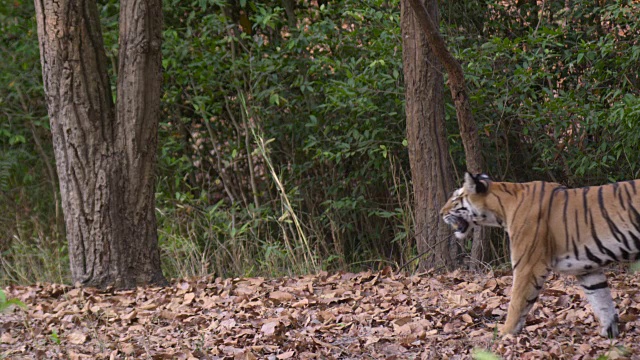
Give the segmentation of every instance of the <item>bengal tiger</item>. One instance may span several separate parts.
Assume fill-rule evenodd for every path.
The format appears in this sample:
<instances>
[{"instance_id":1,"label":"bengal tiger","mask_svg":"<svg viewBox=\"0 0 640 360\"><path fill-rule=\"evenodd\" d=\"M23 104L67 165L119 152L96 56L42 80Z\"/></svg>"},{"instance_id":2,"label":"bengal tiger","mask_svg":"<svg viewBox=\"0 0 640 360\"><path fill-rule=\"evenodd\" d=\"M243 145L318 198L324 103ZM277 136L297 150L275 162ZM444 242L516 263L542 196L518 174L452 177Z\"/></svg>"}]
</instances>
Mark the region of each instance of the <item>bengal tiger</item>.
<instances>
[{"instance_id":1,"label":"bengal tiger","mask_svg":"<svg viewBox=\"0 0 640 360\"><path fill-rule=\"evenodd\" d=\"M488 176L466 173L463 186L454 192L440 212L444 221L452 227L456 236L462 240L468 233L472 225L503 227L510 237L510 253L513 272L513 284L508 312L501 334L516 334L522 330L528 313L537 299L549 272L574 275L581 286L601 326L600 335L612 338L618 336L618 315L602 267L613 262L638 260L640 254L640 180L621 182L598 186L578 188L568 188L556 183L539 181L524 183L494 182Z\"/></svg>"}]
</instances>

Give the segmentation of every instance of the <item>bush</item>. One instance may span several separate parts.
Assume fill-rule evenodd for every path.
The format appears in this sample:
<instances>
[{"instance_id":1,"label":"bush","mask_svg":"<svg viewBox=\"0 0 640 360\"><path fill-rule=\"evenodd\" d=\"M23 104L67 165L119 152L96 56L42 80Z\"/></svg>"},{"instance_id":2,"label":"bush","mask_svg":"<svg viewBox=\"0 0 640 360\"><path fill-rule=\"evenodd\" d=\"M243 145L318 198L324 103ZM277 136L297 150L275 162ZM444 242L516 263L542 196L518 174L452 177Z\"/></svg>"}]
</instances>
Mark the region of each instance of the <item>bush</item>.
<instances>
[{"instance_id":1,"label":"bush","mask_svg":"<svg viewBox=\"0 0 640 360\"><path fill-rule=\"evenodd\" d=\"M623 1L602 6L595 3L582 2L567 9L560 3L547 4L542 7L491 4L483 14L485 26L475 37L450 36L449 41L459 49L457 55L464 63L483 140L489 171L498 178L522 181L541 179L555 181L572 186L584 186L640 177L639 150L635 145L640 134L638 104L640 81L638 76L640 48L638 41L640 29L636 20L640 12L640 4Z\"/></svg>"},{"instance_id":2,"label":"bush","mask_svg":"<svg viewBox=\"0 0 640 360\"><path fill-rule=\"evenodd\" d=\"M162 125L161 169L165 176L160 190L162 199L175 206L198 197L203 210L191 213L190 223L213 208L240 222L235 226L246 230L243 249L253 261L243 262L254 273L280 273L292 264L307 263L303 266L294 266L296 272L314 269L315 262L331 269L362 261L400 260L404 254L399 239L406 240L406 182L399 175L408 171L408 160L404 145L404 105L402 100L399 13L398 5L375 1L316 6L306 5L296 9L295 27L279 3L219 3L188 2L169 2L166 7L179 10L168 13L164 55L166 119ZM213 247L213 254L219 254L236 238L227 231ZM288 260L280 265L271 265L274 257ZM208 240L198 242L200 250L213 243ZM250 26L238 20L244 13ZM269 144L260 152L260 140ZM235 269L230 264L223 269Z\"/></svg>"},{"instance_id":3,"label":"bush","mask_svg":"<svg viewBox=\"0 0 640 360\"><path fill-rule=\"evenodd\" d=\"M58 281L65 279L68 272L68 260L62 234L64 230L51 140L42 84L33 2L12 1L0 4L0 284L8 281L25 283L45 280Z\"/></svg>"},{"instance_id":4,"label":"bush","mask_svg":"<svg viewBox=\"0 0 640 360\"><path fill-rule=\"evenodd\" d=\"M215 274L226 276L294 274L325 269L357 270L404 262L413 255L411 185L405 136L404 96L398 1L376 0L325 2L218 0L166 1L163 54L164 90L160 135L157 201L159 232L164 270L169 277ZM573 2L569 9L561 2L449 2L441 4L442 28L450 48L463 63L480 131L488 173L496 178L515 181L550 180L576 186L640 177L640 151L636 145L640 132L639 24L640 5L626 0L613 3ZM43 94L33 6L31 2L14 1L0 6L0 253L0 282L68 281L68 261L49 128ZM107 0L100 3L103 31L113 79L117 62L118 0ZM451 155L458 172L466 169L451 100L446 107Z\"/></svg>"}]
</instances>

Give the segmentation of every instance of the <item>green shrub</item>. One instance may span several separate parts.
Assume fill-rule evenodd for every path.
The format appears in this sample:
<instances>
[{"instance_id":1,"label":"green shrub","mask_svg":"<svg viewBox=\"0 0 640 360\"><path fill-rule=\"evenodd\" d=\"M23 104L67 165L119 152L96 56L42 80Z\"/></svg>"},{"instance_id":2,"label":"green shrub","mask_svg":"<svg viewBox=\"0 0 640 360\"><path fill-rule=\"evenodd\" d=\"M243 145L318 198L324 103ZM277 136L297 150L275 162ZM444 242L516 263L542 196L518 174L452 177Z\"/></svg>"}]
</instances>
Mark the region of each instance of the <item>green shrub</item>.
<instances>
[{"instance_id":1,"label":"green shrub","mask_svg":"<svg viewBox=\"0 0 640 360\"><path fill-rule=\"evenodd\" d=\"M224 276L292 274L327 269L357 270L404 262L415 254L412 239L411 181L406 146L399 2L382 0L297 2L292 18L285 1L165 0L163 57L164 89L160 132L157 198L158 220L163 266L170 277L216 274ZM541 179L579 186L640 177L638 139L640 135L639 4L627 0L605 4L579 1L564 9L564 2L449 2L441 4L442 29L450 48L463 64L483 145L487 172L496 178L517 181ZM68 281L68 257L44 96L32 2L15 1L0 6L0 282ZM110 0L99 3L112 80L116 75L119 1ZM451 100L446 108L451 157L459 174L466 168ZM506 242L496 242L499 252Z\"/></svg>"},{"instance_id":2,"label":"green shrub","mask_svg":"<svg viewBox=\"0 0 640 360\"><path fill-rule=\"evenodd\" d=\"M622 1L601 6L594 3L580 2L567 9L559 2L532 8L493 4L487 9L494 9L493 16L486 10L475 15L484 18L485 27L476 36L450 37L449 41L458 49L457 56L462 60L471 89L473 104L483 137L488 170L498 178L522 181L546 179L574 186L590 185L640 177L640 150L634 145L640 135L639 89L640 45L637 41L640 29L636 20L640 12L640 4ZM523 26L523 22L530 22L532 26Z\"/></svg>"}]
</instances>

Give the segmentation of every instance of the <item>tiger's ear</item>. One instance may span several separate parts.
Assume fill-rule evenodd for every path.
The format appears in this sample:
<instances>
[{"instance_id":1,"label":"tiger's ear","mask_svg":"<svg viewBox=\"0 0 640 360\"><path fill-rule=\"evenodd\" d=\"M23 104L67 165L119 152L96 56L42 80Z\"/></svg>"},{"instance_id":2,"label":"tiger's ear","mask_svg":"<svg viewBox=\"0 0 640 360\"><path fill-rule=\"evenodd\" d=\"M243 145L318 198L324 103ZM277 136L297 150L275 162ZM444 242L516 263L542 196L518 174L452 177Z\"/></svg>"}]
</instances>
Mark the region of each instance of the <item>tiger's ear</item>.
<instances>
[{"instance_id":1,"label":"tiger's ear","mask_svg":"<svg viewBox=\"0 0 640 360\"><path fill-rule=\"evenodd\" d=\"M489 177L485 174L474 175L466 171L465 176L464 187L466 191L470 194L477 194L486 193L488 189L488 183Z\"/></svg>"}]
</instances>

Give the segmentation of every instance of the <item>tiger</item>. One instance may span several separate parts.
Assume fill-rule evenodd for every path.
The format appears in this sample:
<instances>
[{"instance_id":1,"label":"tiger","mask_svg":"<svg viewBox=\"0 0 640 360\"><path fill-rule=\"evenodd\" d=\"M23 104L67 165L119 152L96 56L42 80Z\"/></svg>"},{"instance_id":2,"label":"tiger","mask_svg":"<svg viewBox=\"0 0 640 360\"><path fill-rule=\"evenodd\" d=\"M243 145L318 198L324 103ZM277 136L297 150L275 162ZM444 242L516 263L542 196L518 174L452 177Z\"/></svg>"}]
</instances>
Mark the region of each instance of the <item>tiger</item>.
<instances>
[{"instance_id":1,"label":"tiger","mask_svg":"<svg viewBox=\"0 0 640 360\"><path fill-rule=\"evenodd\" d=\"M516 334L522 330L528 313L536 301L550 272L575 276L593 310L600 326L600 336L614 338L619 335L617 310L614 304L603 267L614 262L637 261L640 257L640 180L613 183L605 185L579 188L568 188L557 183L538 181L523 183L499 182L493 181L485 174L474 175L465 172L463 186L455 191L439 212L445 223L452 227L457 238L463 239L474 226L502 227L508 233L511 265L513 270L513 284L506 320L500 331L501 335Z\"/></svg>"}]
</instances>

